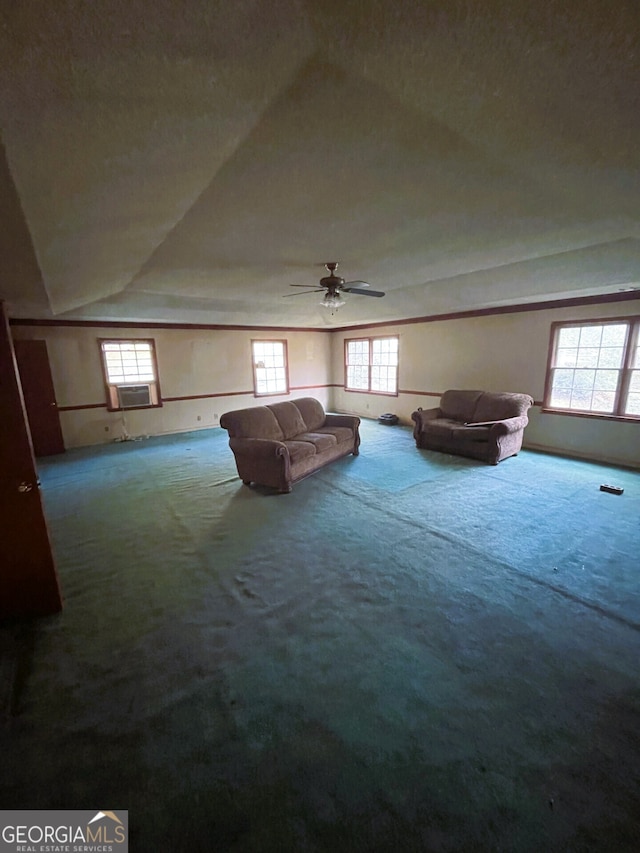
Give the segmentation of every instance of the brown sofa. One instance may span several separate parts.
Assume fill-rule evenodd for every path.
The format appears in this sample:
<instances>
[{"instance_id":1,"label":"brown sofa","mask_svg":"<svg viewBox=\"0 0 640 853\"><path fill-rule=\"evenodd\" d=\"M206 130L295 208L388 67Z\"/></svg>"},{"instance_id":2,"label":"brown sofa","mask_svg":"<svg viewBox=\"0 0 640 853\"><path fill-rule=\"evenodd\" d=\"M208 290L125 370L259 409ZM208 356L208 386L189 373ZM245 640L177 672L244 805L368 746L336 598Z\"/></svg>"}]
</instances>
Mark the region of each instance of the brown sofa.
<instances>
[{"instance_id":1,"label":"brown sofa","mask_svg":"<svg viewBox=\"0 0 640 853\"><path fill-rule=\"evenodd\" d=\"M447 390L441 398L439 407L425 410L420 408L411 415L415 423L413 433L417 447L465 456L496 464L505 458L517 454L522 445L524 429L528 423L527 411L533 403L533 398L526 394L472 390Z\"/></svg>"},{"instance_id":2,"label":"brown sofa","mask_svg":"<svg viewBox=\"0 0 640 853\"><path fill-rule=\"evenodd\" d=\"M360 440L359 429L360 419L355 416L326 414L321 403L314 398L303 398L295 400L231 411L222 415L219 424L229 432L229 445L234 454L238 473L244 484L255 483L275 488L282 492L291 492L292 484L336 459L349 454L358 455Z\"/></svg>"}]
</instances>

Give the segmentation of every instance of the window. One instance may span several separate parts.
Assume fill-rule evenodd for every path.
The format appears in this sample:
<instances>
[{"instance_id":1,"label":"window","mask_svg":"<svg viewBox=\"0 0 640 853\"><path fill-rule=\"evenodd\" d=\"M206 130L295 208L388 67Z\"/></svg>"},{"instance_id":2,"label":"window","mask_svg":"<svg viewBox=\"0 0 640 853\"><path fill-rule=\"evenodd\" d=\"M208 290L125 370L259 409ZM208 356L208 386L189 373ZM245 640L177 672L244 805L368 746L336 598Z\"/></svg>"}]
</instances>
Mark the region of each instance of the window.
<instances>
[{"instance_id":1,"label":"window","mask_svg":"<svg viewBox=\"0 0 640 853\"><path fill-rule=\"evenodd\" d=\"M254 392L256 396L263 396L289 393L287 351L287 342L278 340L261 341L253 340L252 345L254 384Z\"/></svg>"},{"instance_id":2,"label":"window","mask_svg":"<svg viewBox=\"0 0 640 853\"><path fill-rule=\"evenodd\" d=\"M349 340L345 340L345 390L359 391L397 395L398 360L398 336L388 338L368 338Z\"/></svg>"},{"instance_id":3,"label":"window","mask_svg":"<svg viewBox=\"0 0 640 853\"><path fill-rule=\"evenodd\" d=\"M545 408L616 417L640 418L640 318L622 318L614 320L598 321L586 323L557 323L552 325Z\"/></svg>"},{"instance_id":4,"label":"window","mask_svg":"<svg viewBox=\"0 0 640 853\"><path fill-rule=\"evenodd\" d=\"M103 339L99 341L101 350L103 369L108 398L108 410L154 407L162 405L160 398L154 340L150 339L121 340Z\"/></svg>"}]
</instances>

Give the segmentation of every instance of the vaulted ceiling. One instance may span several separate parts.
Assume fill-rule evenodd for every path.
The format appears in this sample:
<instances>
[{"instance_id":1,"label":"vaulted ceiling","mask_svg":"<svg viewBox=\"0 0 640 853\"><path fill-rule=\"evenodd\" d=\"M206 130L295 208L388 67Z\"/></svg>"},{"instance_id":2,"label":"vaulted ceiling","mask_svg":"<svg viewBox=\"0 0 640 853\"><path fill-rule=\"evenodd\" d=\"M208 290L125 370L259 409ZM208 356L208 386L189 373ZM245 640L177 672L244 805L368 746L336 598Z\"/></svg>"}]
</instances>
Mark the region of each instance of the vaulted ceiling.
<instances>
[{"instance_id":1,"label":"vaulted ceiling","mask_svg":"<svg viewBox=\"0 0 640 853\"><path fill-rule=\"evenodd\" d=\"M358 0L138 0L95 2L77 0L13 0L0 9L0 294L14 317L321 327L328 321L317 294L289 288L289 284L317 285L325 261L338 260L345 279L364 279L387 295L381 300L352 294L332 323L353 324L616 292L640 286L640 8L636 0Z\"/></svg>"}]
</instances>

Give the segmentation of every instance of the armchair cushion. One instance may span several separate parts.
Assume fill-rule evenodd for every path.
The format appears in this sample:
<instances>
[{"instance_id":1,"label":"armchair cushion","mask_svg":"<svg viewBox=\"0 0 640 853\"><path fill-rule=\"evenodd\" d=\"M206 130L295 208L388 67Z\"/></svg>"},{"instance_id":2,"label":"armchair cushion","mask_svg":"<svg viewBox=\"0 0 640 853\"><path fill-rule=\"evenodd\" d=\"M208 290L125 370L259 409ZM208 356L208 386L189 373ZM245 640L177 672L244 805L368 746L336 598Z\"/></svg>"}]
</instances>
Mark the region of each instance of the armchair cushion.
<instances>
[{"instance_id":1,"label":"armchair cushion","mask_svg":"<svg viewBox=\"0 0 640 853\"><path fill-rule=\"evenodd\" d=\"M478 422L489 421L500 421L521 416L523 412L526 412L532 403L532 398L527 395L503 393L484 393L479 397L473 411L473 420Z\"/></svg>"},{"instance_id":2,"label":"armchair cushion","mask_svg":"<svg viewBox=\"0 0 640 853\"><path fill-rule=\"evenodd\" d=\"M477 402L482 395L482 391L446 391L442 396L439 407L441 412L441 416L455 421L462 422L468 421L472 419Z\"/></svg>"}]
</instances>

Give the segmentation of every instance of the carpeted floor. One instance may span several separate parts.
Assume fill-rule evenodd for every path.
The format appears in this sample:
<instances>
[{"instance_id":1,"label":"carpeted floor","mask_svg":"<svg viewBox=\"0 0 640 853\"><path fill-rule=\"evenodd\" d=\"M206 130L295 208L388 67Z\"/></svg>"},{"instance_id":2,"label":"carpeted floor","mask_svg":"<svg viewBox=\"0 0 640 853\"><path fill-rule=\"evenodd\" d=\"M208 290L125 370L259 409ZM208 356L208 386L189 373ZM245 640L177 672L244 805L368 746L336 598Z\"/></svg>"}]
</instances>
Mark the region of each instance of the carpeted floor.
<instances>
[{"instance_id":1,"label":"carpeted floor","mask_svg":"<svg viewBox=\"0 0 640 853\"><path fill-rule=\"evenodd\" d=\"M66 603L63 615L38 622L6 625L0 630L4 664L0 671L1 808L128 808L133 851L322 851L638 851L640 826L640 474L526 451L496 467L415 448L409 429L363 422L361 456L343 459L297 485L290 496L241 485L222 429L67 452L40 465L40 476ZM598 491L605 481L625 487L622 497Z\"/></svg>"}]
</instances>

